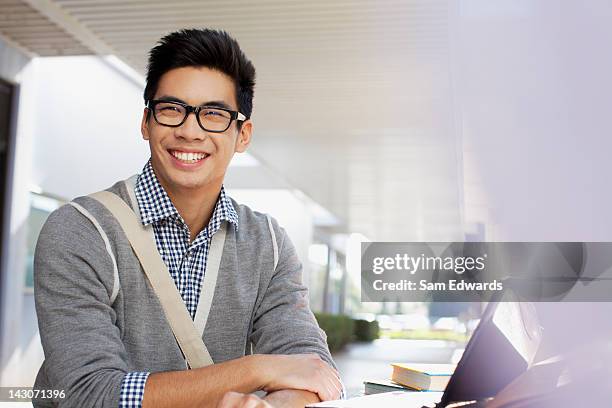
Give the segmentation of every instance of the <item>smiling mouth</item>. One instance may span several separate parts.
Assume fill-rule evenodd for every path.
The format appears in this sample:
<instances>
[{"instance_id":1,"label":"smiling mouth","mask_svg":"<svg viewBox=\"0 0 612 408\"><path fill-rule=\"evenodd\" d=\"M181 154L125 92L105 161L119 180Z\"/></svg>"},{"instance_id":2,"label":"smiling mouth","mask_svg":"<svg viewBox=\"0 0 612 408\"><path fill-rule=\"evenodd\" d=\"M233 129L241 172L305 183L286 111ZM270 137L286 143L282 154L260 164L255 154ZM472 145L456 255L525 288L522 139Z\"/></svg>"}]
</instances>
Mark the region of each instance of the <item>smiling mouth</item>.
<instances>
[{"instance_id":1,"label":"smiling mouth","mask_svg":"<svg viewBox=\"0 0 612 408\"><path fill-rule=\"evenodd\" d=\"M196 163L208 157L210 154L202 152L185 152L173 150L168 150L170 154L180 161L184 163L191 164Z\"/></svg>"}]
</instances>

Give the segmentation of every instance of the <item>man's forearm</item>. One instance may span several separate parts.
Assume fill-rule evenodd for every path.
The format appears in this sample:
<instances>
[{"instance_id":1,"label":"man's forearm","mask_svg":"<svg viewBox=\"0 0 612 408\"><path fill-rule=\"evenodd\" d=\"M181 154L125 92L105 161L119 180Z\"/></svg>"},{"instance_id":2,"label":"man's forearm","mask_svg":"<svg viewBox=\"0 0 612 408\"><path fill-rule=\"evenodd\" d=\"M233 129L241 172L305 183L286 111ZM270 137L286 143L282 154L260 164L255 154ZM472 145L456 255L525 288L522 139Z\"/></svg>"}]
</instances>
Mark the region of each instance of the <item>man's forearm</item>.
<instances>
[{"instance_id":1,"label":"man's forearm","mask_svg":"<svg viewBox=\"0 0 612 408\"><path fill-rule=\"evenodd\" d=\"M226 392L231 390L246 393L257 391L265 385L265 380L261 376L257 362L258 356L252 355L216 364L206 367L190 370L153 373L149 377L146 383L143 400L142 408L189 407L215 407Z\"/></svg>"},{"instance_id":2,"label":"man's forearm","mask_svg":"<svg viewBox=\"0 0 612 408\"><path fill-rule=\"evenodd\" d=\"M265 396L264 400L274 407L302 408L306 405L312 403L320 402L320 400L316 394L308 391L291 389L281 390L270 393Z\"/></svg>"}]
</instances>

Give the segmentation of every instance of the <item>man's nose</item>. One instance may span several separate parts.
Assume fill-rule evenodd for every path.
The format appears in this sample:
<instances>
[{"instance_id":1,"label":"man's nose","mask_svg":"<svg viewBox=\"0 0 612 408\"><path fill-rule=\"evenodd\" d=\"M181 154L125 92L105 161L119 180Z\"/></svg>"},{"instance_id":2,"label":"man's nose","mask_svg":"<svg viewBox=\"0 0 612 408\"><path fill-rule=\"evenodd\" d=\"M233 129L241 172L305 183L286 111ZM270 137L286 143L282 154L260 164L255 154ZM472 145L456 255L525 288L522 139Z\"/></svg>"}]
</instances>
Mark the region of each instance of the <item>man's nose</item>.
<instances>
[{"instance_id":1,"label":"man's nose","mask_svg":"<svg viewBox=\"0 0 612 408\"><path fill-rule=\"evenodd\" d=\"M199 126L195 112L190 112L185 120L182 125L175 128L175 136L180 137L187 139L202 140L207 137L207 132L205 131Z\"/></svg>"}]
</instances>

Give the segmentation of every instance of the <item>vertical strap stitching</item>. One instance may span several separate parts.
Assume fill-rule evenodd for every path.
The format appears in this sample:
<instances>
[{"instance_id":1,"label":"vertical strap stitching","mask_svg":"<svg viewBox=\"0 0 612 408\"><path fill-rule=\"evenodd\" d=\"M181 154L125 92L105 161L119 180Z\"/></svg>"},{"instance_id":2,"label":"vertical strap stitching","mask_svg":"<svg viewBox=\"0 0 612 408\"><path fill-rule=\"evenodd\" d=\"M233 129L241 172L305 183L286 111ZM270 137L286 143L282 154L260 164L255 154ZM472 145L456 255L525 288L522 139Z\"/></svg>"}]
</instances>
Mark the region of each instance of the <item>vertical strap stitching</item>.
<instances>
[{"instance_id":1,"label":"vertical strap stitching","mask_svg":"<svg viewBox=\"0 0 612 408\"><path fill-rule=\"evenodd\" d=\"M107 251L111 259L113 266L113 277L114 279L112 292L110 296L110 303L111 305L115 302L120 286L119 278L118 273L118 269L115 257L112 251L109 240L107 235L93 215L82 206L75 202L69 202L69 204L76 208L80 213L90 220L100 234L104 242Z\"/></svg>"},{"instance_id":2,"label":"vertical strap stitching","mask_svg":"<svg viewBox=\"0 0 612 408\"><path fill-rule=\"evenodd\" d=\"M266 214L267 219L270 232L272 240L273 249L274 263L274 270L276 270L279 258L278 250L278 246L275 233L273 226L272 221L270 216Z\"/></svg>"}]
</instances>

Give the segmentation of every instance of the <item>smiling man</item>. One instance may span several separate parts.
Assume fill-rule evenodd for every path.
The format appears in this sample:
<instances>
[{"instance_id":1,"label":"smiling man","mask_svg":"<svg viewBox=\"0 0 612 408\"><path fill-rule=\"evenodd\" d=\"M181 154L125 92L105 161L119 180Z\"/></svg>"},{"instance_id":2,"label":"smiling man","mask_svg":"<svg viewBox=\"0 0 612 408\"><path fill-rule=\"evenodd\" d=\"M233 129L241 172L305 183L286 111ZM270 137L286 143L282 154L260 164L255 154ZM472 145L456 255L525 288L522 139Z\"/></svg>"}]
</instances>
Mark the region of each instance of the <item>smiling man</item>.
<instances>
[{"instance_id":1,"label":"smiling man","mask_svg":"<svg viewBox=\"0 0 612 408\"><path fill-rule=\"evenodd\" d=\"M89 196L79 197L50 215L41 232L35 252L35 300L45 359L37 377L34 388L63 390L66 397L58 402L61 407L236 407L303 406L310 402L340 397L342 387L323 334L309 309L307 288L301 282L301 265L286 233L272 218L237 203L226 194L222 183L233 153L245 151L251 142L253 124L250 120L256 71L234 40L225 32L210 30L184 30L166 35L150 52L141 130L150 147L151 157L141 172L108 188L129 206L144 228L153 235L156 248L178 293L214 364L187 370L186 356L175 338L161 304L118 221L102 203ZM35 400L35 407L57 406L57 401ZM262 399L250 393L260 390L268 391ZM220 241L219 254L214 247L215 239Z\"/></svg>"}]
</instances>

